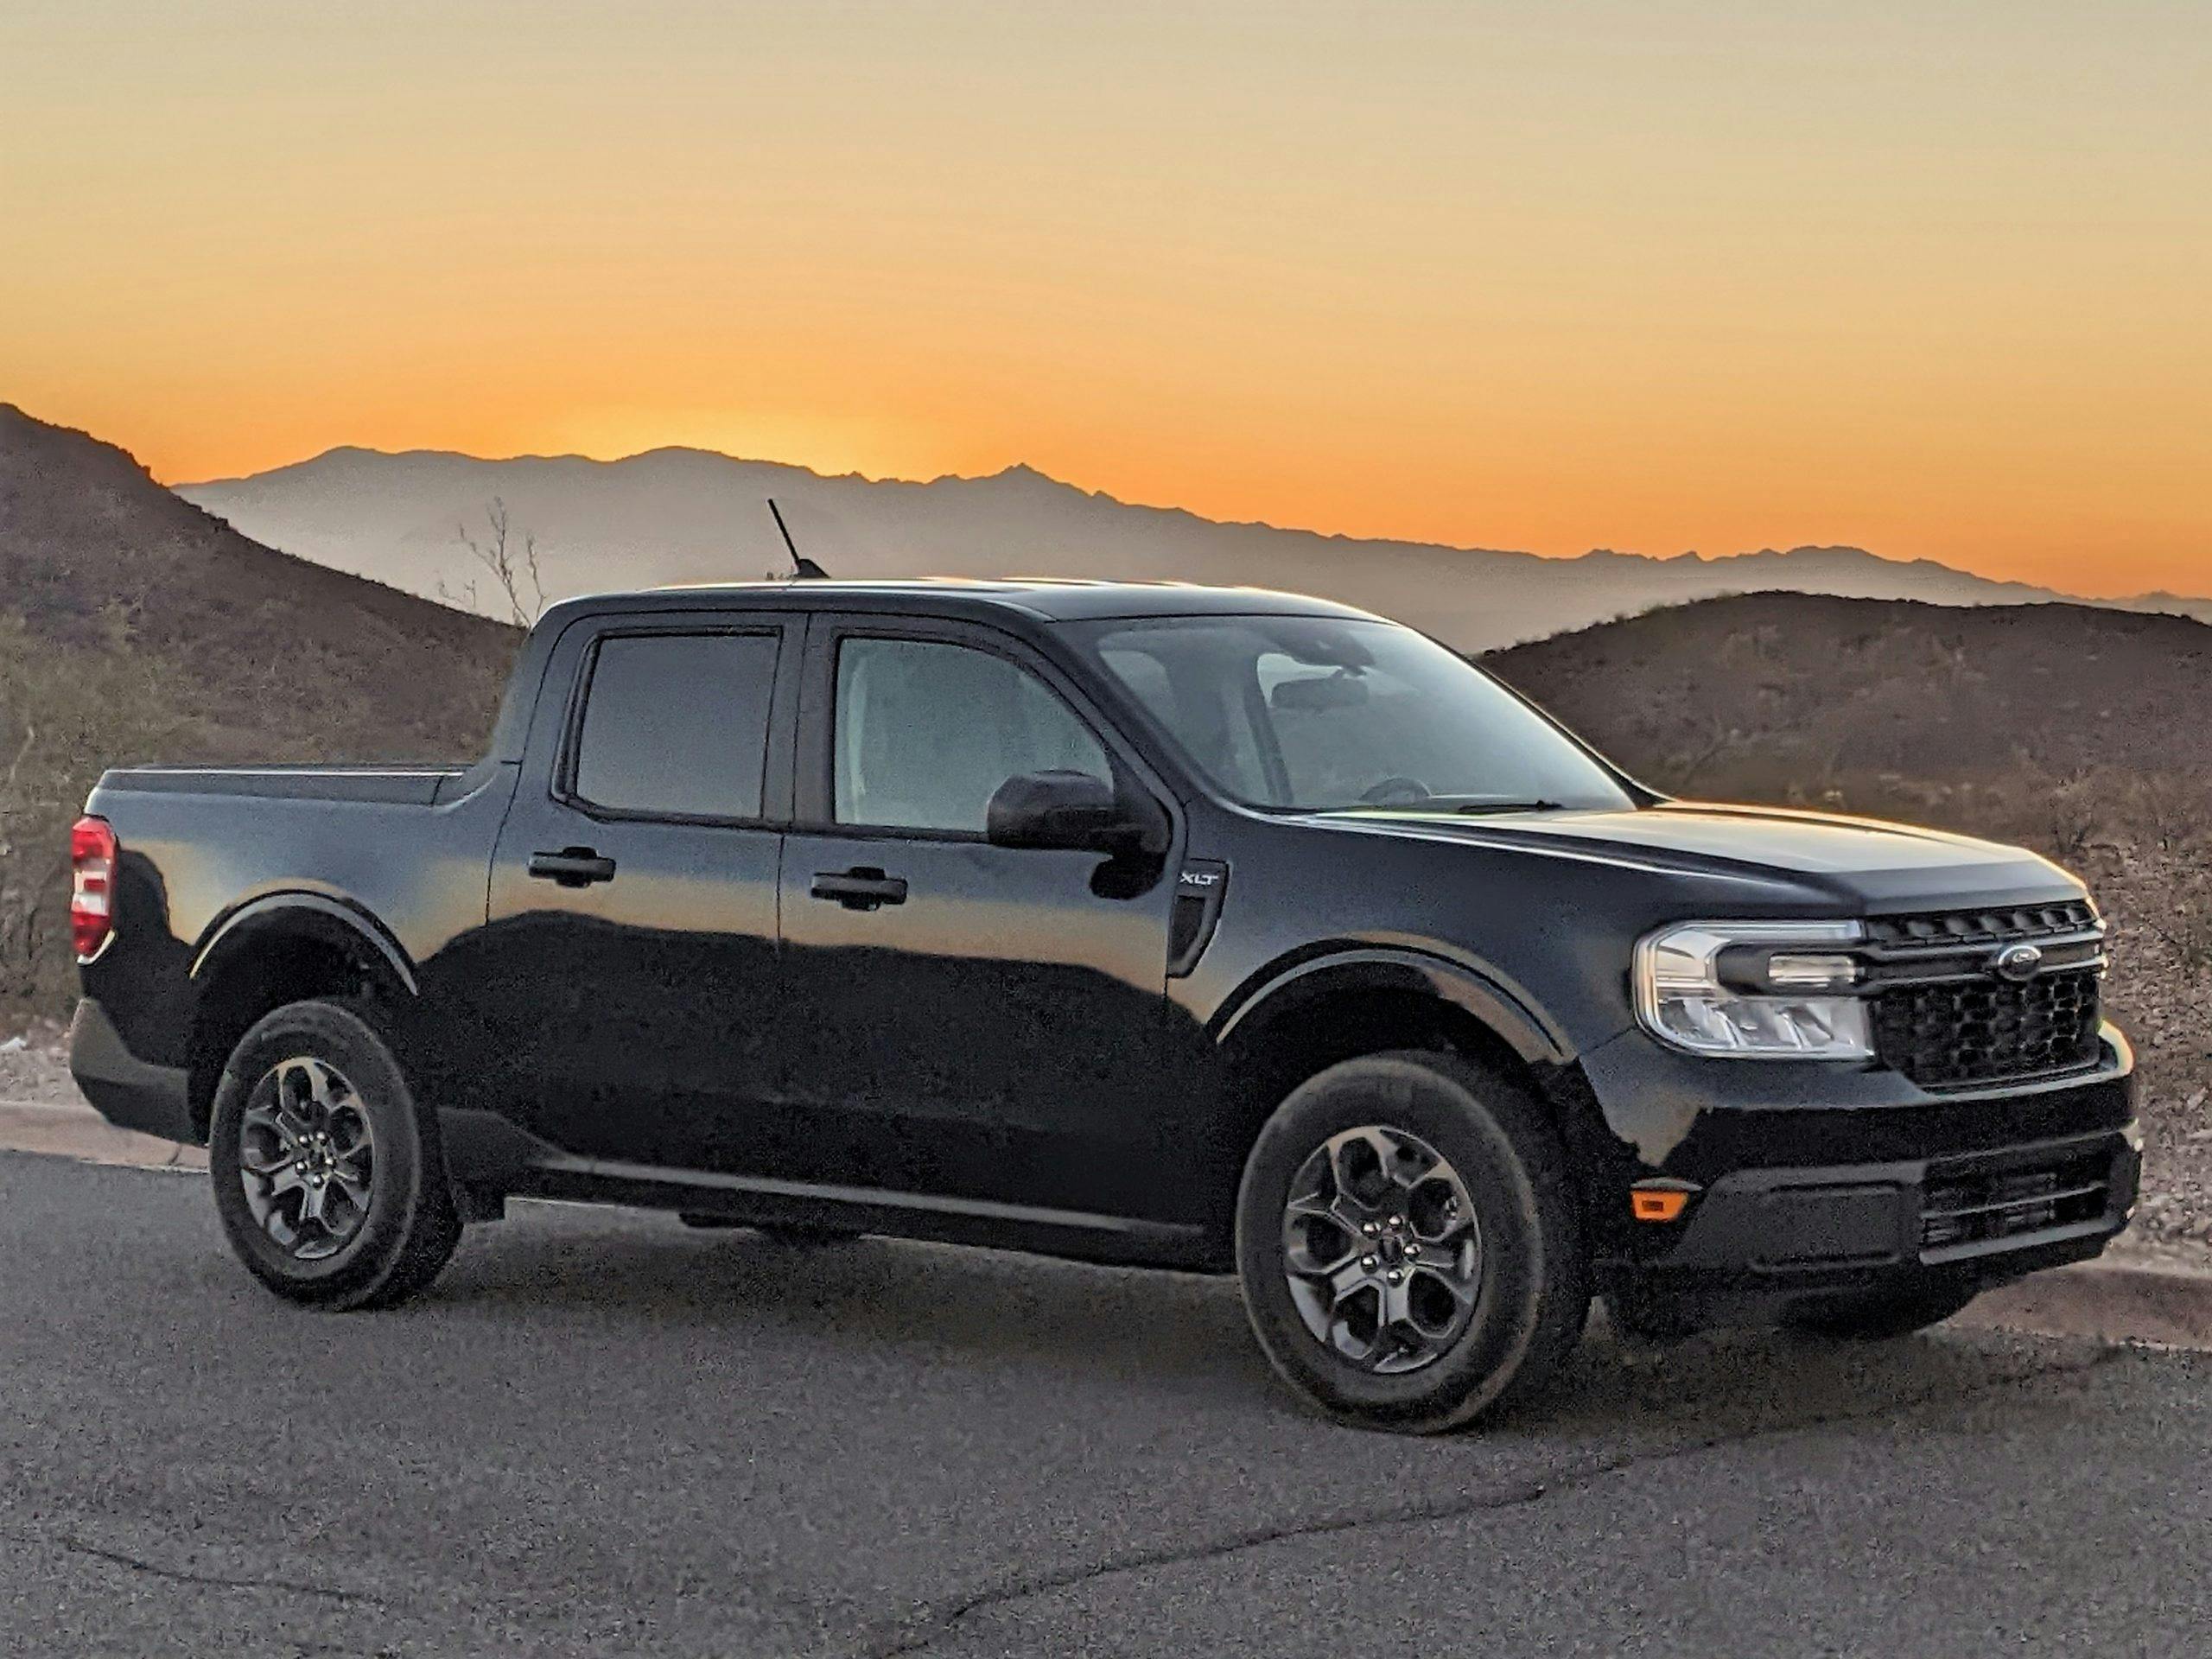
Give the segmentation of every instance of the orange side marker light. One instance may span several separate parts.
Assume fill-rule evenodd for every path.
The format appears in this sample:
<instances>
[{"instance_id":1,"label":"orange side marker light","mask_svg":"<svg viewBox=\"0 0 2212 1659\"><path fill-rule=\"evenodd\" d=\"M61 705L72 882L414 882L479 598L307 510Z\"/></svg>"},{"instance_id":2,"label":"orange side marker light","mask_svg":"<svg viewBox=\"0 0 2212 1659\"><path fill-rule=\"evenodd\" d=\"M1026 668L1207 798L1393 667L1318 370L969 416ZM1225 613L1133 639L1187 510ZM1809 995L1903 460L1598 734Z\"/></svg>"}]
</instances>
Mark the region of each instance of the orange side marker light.
<instances>
[{"instance_id":1,"label":"orange side marker light","mask_svg":"<svg viewBox=\"0 0 2212 1659\"><path fill-rule=\"evenodd\" d=\"M1692 1192L1687 1189L1639 1187L1630 1191L1631 1215L1638 1222L1669 1223L1679 1219L1687 1209Z\"/></svg>"}]
</instances>

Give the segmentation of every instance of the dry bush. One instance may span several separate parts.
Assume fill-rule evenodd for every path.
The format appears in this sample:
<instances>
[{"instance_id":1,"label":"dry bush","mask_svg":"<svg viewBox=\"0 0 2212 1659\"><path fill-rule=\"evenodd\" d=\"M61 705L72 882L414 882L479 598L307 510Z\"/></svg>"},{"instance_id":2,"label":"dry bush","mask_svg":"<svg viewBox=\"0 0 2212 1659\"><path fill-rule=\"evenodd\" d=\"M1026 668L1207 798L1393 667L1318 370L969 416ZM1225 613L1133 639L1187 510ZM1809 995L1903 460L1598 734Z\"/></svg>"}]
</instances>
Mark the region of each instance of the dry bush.
<instances>
[{"instance_id":1,"label":"dry bush","mask_svg":"<svg viewBox=\"0 0 2212 1659\"><path fill-rule=\"evenodd\" d=\"M53 1000L67 979L68 830L100 770L114 760L149 757L175 731L175 722L146 713L162 706L156 670L131 648L129 625L121 611L102 616L96 640L60 651L40 643L18 617L0 615L0 1017L18 1016Z\"/></svg>"}]
</instances>

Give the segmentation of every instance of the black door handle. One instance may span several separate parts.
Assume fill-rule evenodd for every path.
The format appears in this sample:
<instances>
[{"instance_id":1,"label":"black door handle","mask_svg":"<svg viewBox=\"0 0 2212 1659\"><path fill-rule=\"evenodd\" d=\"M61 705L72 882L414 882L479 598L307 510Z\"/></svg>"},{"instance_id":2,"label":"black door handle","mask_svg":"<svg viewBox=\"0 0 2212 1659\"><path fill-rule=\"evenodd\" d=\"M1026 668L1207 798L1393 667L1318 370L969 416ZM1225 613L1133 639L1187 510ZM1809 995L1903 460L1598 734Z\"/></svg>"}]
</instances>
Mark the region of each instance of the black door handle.
<instances>
[{"instance_id":1,"label":"black door handle","mask_svg":"<svg viewBox=\"0 0 2212 1659\"><path fill-rule=\"evenodd\" d=\"M600 855L590 847L568 847L557 852L537 851L532 854L526 868L531 877L552 880L565 887L582 887L596 882L612 881L617 870L614 859Z\"/></svg>"},{"instance_id":2,"label":"black door handle","mask_svg":"<svg viewBox=\"0 0 2212 1659\"><path fill-rule=\"evenodd\" d=\"M815 873L810 891L814 898L834 900L852 910L872 911L886 905L902 905L907 897L907 882L902 878L887 875L882 869L872 867L862 867L842 873Z\"/></svg>"}]
</instances>

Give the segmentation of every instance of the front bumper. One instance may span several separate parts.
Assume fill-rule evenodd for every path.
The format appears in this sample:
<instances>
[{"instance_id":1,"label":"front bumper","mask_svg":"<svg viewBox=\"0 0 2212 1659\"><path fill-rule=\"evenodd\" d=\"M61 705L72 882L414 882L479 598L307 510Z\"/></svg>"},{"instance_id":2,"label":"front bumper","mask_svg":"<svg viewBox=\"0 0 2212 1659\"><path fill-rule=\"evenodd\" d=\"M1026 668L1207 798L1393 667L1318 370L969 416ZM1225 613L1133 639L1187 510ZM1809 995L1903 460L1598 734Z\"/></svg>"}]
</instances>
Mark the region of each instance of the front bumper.
<instances>
[{"instance_id":1,"label":"front bumper","mask_svg":"<svg viewBox=\"0 0 2212 1659\"><path fill-rule=\"evenodd\" d=\"M133 1055L101 1005L91 997L80 999L70 1029L69 1061L71 1072L82 1092L103 1116L119 1127L174 1141L197 1144L202 1138L193 1122L186 1070L150 1065Z\"/></svg>"},{"instance_id":2,"label":"front bumper","mask_svg":"<svg viewBox=\"0 0 2212 1659\"><path fill-rule=\"evenodd\" d=\"M1664 1253L1641 1263L1644 1274L1687 1289L1697 1285L1791 1293L1935 1278L1963 1285L1999 1282L2042 1268L2094 1255L2126 1225L2135 1202L2140 1172L2140 1133L2130 1127L1925 1160L1861 1165L1744 1170L1723 1178L1701 1195Z\"/></svg>"},{"instance_id":3,"label":"front bumper","mask_svg":"<svg viewBox=\"0 0 2212 1659\"><path fill-rule=\"evenodd\" d=\"M1967 1289L2096 1254L2128 1224L2140 1175L2133 1052L2119 1031L2104 1028L2102 1063L2086 1073L1935 1092L1881 1067L1693 1058L1630 1033L1585 1056L1582 1071L1598 1127L1581 1144L1593 1247L1606 1283L1703 1292L1774 1293L1942 1285ZM1640 1183L1688 1190L1691 1202L1678 1221L1644 1224L1630 1220L1629 1192Z\"/></svg>"}]
</instances>

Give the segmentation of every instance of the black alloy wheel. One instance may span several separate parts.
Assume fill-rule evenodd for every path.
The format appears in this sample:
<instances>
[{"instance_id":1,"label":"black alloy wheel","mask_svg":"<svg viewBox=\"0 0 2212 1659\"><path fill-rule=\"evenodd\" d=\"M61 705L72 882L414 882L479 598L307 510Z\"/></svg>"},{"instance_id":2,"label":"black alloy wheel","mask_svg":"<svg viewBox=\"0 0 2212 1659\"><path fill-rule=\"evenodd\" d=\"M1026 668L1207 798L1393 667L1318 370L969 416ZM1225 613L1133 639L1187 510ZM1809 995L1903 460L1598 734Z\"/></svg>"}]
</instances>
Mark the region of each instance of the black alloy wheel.
<instances>
[{"instance_id":1,"label":"black alloy wheel","mask_svg":"<svg viewBox=\"0 0 2212 1659\"><path fill-rule=\"evenodd\" d=\"M1402 1051L1358 1057L1329 1067L1290 1092L1262 1128L1246 1161L1236 1217L1236 1264L1254 1333L1277 1372L1309 1406L1350 1425L1424 1433L1453 1429L1535 1395L1567 1359L1586 1321L1592 1292L1580 1219L1557 1130L1541 1103L1520 1079L1446 1051Z\"/></svg>"},{"instance_id":2,"label":"black alloy wheel","mask_svg":"<svg viewBox=\"0 0 2212 1659\"><path fill-rule=\"evenodd\" d=\"M218 1086L210 1124L210 1171L219 1215L238 1259L268 1287L290 1300L334 1309L391 1306L428 1287L454 1252L462 1224L445 1170L434 1114L417 1105L387 1034L391 1017L371 1004L315 1000L289 1004L265 1015L238 1041Z\"/></svg>"}]
</instances>

